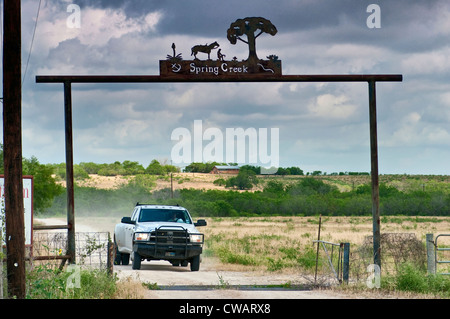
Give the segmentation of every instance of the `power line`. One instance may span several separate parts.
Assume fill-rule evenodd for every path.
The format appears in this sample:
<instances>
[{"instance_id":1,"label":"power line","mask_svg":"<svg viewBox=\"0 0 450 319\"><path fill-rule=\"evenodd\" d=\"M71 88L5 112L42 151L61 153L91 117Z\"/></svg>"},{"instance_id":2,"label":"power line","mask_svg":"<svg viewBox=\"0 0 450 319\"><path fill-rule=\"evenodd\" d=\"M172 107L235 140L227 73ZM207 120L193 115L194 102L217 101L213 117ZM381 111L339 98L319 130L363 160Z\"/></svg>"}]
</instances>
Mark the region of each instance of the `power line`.
<instances>
[{"instance_id":1,"label":"power line","mask_svg":"<svg viewBox=\"0 0 450 319\"><path fill-rule=\"evenodd\" d=\"M41 2L43 0L39 0L39 3L36 18L34 29L31 42L28 56L22 81L22 85L23 85L26 75L31 54L35 36L38 21L40 12Z\"/></svg>"}]
</instances>

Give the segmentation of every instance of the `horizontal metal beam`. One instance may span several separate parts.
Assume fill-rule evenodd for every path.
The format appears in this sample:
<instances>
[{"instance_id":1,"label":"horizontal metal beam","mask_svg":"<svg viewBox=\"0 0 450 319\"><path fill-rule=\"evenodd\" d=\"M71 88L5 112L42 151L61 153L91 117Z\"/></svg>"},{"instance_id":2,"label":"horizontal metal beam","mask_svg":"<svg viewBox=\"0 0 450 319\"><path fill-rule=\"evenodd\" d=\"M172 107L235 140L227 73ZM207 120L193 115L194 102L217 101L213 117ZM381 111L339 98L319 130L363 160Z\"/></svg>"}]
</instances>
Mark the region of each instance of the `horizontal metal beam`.
<instances>
[{"instance_id":1,"label":"horizontal metal beam","mask_svg":"<svg viewBox=\"0 0 450 319\"><path fill-rule=\"evenodd\" d=\"M48 230L63 229L67 229L70 227L67 225L35 225L34 227L33 225L33 230Z\"/></svg>"},{"instance_id":2,"label":"horizontal metal beam","mask_svg":"<svg viewBox=\"0 0 450 319\"><path fill-rule=\"evenodd\" d=\"M36 256L32 257L32 260L36 260L40 261L45 260L66 260L71 258L71 256L69 255L57 255L55 256L49 255L47 256Z\"/></svg>"},{"instance_id":3,"label":"horizontal metal beam","mask_svg":"<svg viewBox=\"0 0 450 319\"><path fill-rule=\"evenodd\" d=\"M401 82L404 77L400 74L349 74L347 75L290 75L259 77L249 75L243 76L236 76L236 78L223 78L215 76L210 76L201 78L193 76L186 76L177 78L169 77L163 77L156 75L40 75L36 76L36 83L178 83L182 82L187 83L200 83L223 82L367 82L371 81L380 82Z\"/></svg>"}]
</instances>

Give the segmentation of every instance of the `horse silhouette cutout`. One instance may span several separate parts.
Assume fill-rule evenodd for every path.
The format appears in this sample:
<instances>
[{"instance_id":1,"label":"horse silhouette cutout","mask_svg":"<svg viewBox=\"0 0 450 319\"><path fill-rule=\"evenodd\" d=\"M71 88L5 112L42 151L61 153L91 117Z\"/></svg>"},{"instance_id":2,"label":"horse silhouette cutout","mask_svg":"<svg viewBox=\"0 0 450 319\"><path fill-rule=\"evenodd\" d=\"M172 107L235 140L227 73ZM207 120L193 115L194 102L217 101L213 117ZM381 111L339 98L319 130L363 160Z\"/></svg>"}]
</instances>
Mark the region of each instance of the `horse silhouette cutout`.
<instances>
[{"instance_id":1,"label":"horse silhouette cutout","mask_svg":"<svg viewBox=\"0 0 450 319\"><path fill-rule=\"evenodd\" d=\"M194 58L197 59L197 53L200 52L208 54L208 60L210 60L210 54L212 50L217 48L220 46L218 45L217 41L207 45L209 44L203 45L197 45L193 47L192 46L191 52L192 50L191 56L194 55Z\"/></svg>"}]
</instances>

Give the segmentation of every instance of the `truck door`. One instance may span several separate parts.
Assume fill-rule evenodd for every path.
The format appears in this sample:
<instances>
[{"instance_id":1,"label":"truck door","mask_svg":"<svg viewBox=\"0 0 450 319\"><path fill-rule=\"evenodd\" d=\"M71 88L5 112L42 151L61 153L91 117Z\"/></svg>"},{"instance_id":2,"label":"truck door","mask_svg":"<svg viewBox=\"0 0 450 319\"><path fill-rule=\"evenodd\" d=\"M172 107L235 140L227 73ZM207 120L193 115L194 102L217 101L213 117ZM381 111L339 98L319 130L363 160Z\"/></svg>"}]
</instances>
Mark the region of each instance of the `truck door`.
<instances>
[{"instance_id":1,"label":"truck door","mask_svg":"<svg viewBox=\"0 0 450 319\"><path fill-rule=\"evenodd\" d=\"M129 248L130 254L133 250L133 240L135 225L131 224L126 224L124 230L124 240L125 244L124 245L127 249L128 250ZM131 220L137 222L139 213L139 208L135 208L131 217Z\"/></svg>"}]
</instances>

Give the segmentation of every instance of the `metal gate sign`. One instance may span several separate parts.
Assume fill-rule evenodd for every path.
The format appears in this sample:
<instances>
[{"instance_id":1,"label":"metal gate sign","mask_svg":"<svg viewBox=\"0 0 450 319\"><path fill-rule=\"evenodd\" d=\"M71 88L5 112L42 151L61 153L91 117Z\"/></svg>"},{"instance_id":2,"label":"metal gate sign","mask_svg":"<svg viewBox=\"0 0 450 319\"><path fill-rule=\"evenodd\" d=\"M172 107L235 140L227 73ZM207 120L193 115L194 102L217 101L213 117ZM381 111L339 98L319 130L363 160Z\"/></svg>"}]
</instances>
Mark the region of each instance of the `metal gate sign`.
<instances>
[{"instance_id":1,"label":"metal gate sign","mask_svg":"<svg viewBox=\"0 0 450 319\"><path fill-rule=\"evenodd\" d=\"M33 176L23 176L23 189L24 211L24 217L25 239L25 245L31 246L32 242L33 215ZM5 213L4 212L5 207L4 204L4 177L3 174L0 178L0 210L0 218L2 227L3 229ZM5 236L5 232L2 228L3 237ZM2 245L5 245L5 239L4 237Z\"/></svg>"},{"instance_id":2,"label":"metal gate sign","mask_svg":"<svg viewBox=\"0 0 450 319\"><path fill-rule=\"evenodd\" d=\"M226 52L222 52L220 45L217 41L210 43L195 45L191 48L190 56L194 59L190 60L183 60L181 52L177 54L175 42L172 45L172 55L168 54L166 60L160 60L160 73L161 77L177 78L194 77L199 79L206 78L234 78L238 79L249 75L265 77L266 76L281 76L281 62L276 55L272 54L263 59L258 58L256 51L256 39L263 34L269 34L273 36L277 33L277 29L269 20L259 17L249 17L251 18L238 19L232 23L227 31L227 38L230 43L234 45L238 40L248 45L249 53L247 60L240 60L236 57L226 60ZM202 60L199 58L207 58Z\"/></svg>"}]
</instances>

